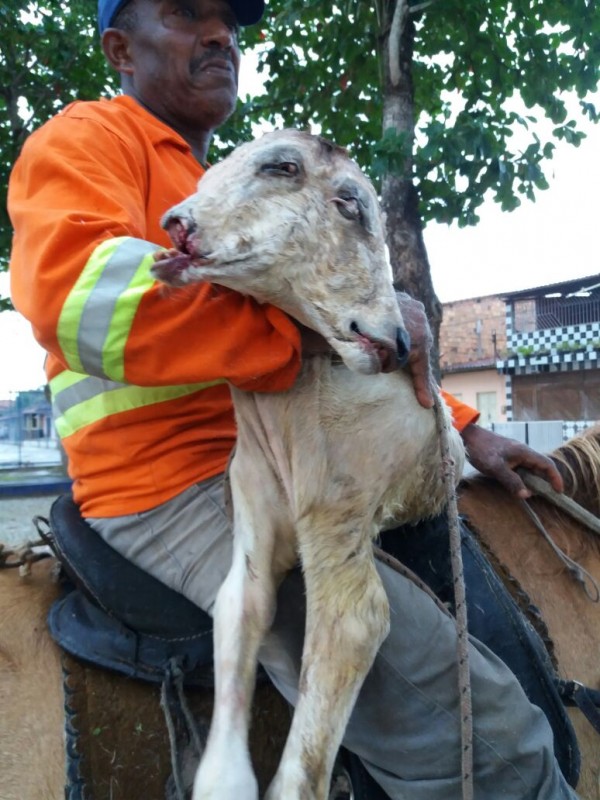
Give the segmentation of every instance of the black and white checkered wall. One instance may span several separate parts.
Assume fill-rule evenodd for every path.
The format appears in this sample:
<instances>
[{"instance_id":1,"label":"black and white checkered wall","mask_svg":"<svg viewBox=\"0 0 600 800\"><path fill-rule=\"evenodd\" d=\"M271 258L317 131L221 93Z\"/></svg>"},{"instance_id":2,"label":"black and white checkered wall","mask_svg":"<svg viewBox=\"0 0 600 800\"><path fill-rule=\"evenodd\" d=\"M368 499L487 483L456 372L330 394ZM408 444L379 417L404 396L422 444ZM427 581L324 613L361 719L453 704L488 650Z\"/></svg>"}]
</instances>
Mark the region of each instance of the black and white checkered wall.
<instances>
[{"instance_id":1,"label":"black and white checkered wall","mask_svg":"<svg viewBox=\"0 0 600 800\"><path fill-rule=\"evenodd\" d=\"M507 303L507 354L505 358L496 362L497 370L505 375L506 403L506 417L510 422L513 418L512 387L512 377L516 375L530 375L544 373L572 372L581 370L600 369L600 321L558 328L521 333L515 333L513 329L512 308ZM589 423L580 422L564 423L570 428L565 435L567 439L573 427L573 435Z\"/></svg>"},{"instance_id":2,"label":"black and white checkered wall","mask_svg":"<svg viewBox=\"0 0 600 800\"><path fill-rule=\"evenodd\" d=\"M600 348L600 321L559 328L555 328L524 333L515 333L507 328L507 350L516 352L520 348L533 348L537 350L546 350L553 351L557 349L561 350L567 346L574 350L579 347L596 345Z\"/></svg>"},{"instance_id":3,"label":"black and white checkered wall","mask_svg":"<svg viewBox=\"0 0 600 800\"><path fill-rule=\"evenodd\" d=\"M497 363L497 368L506 374L535 374L542 371L551 372L570 371L582 369L596 369L600 367L600 321L558 328L522 333L507 332L507 357Z\"/></svg>"}]
</instances>

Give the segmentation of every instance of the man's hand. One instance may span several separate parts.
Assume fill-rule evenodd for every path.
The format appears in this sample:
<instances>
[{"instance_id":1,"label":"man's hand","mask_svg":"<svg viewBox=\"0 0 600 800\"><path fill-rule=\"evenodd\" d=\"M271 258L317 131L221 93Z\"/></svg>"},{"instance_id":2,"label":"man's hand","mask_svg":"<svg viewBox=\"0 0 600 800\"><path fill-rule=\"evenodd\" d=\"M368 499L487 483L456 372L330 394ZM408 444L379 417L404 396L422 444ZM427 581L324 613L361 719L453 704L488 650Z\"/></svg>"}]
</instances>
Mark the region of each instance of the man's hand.
<instances>
[{"instance_id":1,"label":"man's hand","mask_svg":"<svg viewBox=\"0 0 600 800\"><path fill-rule=\"evenodd\" d=\"M547 457L534 451L526 445L502 436L471 423L461 433L467 452L467 456L471 464L482 473L495 479L514 495L524 499L531 496L532 492L527 488L515 470L520 467L528 470L549 482L555 491L562 492L564 488L562 479L554 463Z\"/></svg>"},{"instance_id":2,"label":"man's hand","mask_svg":"<svg viewBox=\"0 0 600 800\"><path fill-rule=\"evenodd\" d=\"M417 399L420 405L426 408L432 408L434 403L432 392L430 361L430 355L433 339L423 304L404 293L396 292L396 296L406 329L410 335L411 345L407 366L410 373Z\"/></svg>"}]
</instances>

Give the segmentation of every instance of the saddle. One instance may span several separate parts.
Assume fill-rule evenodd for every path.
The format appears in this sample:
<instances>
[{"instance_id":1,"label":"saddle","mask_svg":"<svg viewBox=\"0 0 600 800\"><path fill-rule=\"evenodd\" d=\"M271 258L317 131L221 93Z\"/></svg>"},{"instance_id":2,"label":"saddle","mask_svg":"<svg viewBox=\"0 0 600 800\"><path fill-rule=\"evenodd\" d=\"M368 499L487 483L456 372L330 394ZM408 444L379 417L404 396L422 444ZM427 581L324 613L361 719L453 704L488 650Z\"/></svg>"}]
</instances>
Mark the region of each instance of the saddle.
<instances>
[{"instance_id":1,"label":"saddle","mask_svg":"<svg viewBox=\"0 0 600 800\"><path fill-rule=\"evenodd\" d=\"M194 604L123 558L85 522L71 496L60 496L51 507L49 542L69 579L64 596L51 607L48 619L51 635L66 652L83 661L153 683L162 683L175 663L186 685L212 687L212 619ZM576 738L559 692L560 682L541 638L510 596L463 520L461 530L470 633L501 657L518 678L531 702L543 709L553 729L556 758L569 785L576 786L581 764ZM452 579L446 521L442 516L413 526L408 526L381 533L380 547L415 573L447 606L453 603ZM370 784L369 798L387 797L362 769L361 780Z\"/></svg>"},{"instance_id":2,"label":"saddle","mask_svg":"<svg viewBox=\"0 0 600 800\"><path fill-rule=\"evenodd\" d=\"M79 509L69 495L58 497L51 507L49 543L69 579L62 597L51 607L48 618L50 633L60 646L70 654L90 663L116 671L126 676L156 683L162 683L170 664L176 663L184 674L186 684L194 686L212 686L212 620L204 611L179 594L126 560L96 533L81 516Z\"/></svg>"}]
</instances>

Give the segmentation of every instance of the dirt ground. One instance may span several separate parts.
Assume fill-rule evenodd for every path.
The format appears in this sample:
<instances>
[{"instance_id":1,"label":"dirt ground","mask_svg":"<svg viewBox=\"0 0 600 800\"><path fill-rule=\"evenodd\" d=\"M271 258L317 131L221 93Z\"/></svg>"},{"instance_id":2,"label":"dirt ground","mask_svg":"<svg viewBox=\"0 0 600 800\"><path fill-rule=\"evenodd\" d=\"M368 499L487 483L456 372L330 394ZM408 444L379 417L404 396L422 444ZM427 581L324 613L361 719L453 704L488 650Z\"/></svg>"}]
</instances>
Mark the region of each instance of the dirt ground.
<instances>
[{"instance_id":1,"label":"dirt ground","mask_svg":"<svg viewBox=\"0 0 600 800\"><path fill-rule=\"evenodd\" d=\"M37 534L31 520L36 515L47 516L51 505L55 498L54 496L46 496L7 498L0 498L0 543L13 545L37 538Z\"/></svg>"}]
</instances>

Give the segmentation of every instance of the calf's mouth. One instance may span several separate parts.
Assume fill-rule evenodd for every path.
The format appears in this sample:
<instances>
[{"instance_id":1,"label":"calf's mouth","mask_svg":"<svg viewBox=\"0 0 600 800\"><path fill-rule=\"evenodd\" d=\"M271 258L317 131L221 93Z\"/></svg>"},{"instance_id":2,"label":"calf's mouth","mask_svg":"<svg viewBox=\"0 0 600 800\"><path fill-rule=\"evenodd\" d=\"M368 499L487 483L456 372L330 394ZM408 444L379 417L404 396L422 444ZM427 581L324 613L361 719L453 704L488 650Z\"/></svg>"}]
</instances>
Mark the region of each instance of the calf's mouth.
<instances>
[{"instance_id":1,"label":"calf's mouth","mask_svg":"<svg viewBox=\"0 0 600 800\"><path fill-rule=\"evenodd\" d=\"M158 251L154 256L154 264L151 271L156 278L167 285L178 286L201 280L196 268L211 264L213 261L207 254L203 254L198 251L198 245L197 226L190 221L185 223L180 217L168 216L162 220L162 226L167 232L173 243L174 247L166 250Z\"/></svg>"}]
</instances>

